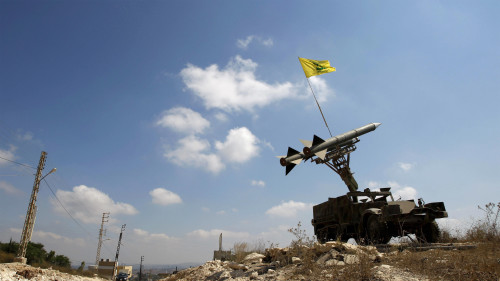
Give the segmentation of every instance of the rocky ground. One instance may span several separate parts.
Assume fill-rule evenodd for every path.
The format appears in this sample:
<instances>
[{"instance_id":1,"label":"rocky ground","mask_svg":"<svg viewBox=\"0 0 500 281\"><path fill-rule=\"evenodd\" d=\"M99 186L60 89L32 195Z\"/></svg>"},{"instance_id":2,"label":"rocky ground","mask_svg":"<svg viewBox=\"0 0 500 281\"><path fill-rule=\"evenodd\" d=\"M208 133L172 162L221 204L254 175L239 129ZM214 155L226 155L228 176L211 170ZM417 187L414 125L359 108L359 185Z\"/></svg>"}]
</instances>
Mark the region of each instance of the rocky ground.
<instances>
[{"instance_id":1,"label":"rocky ground","mask_svg":"<svg viewBox=\"0 0 500 281\"><path fill-rule=\"evenodd\" d=\"M418 275L383 263L387 254L379 253L374 246L355 246L350 244L335 242L328 242L323 245L315 245L309 248L305 247L292 248L267 249L265 254L252 253L248 255L239 263L234 262L210 261L198 267L184 270L161 280L165 281L182 280L189 281L194 280L275 280L394 280L429 280L424 276Z\"/></svg>"},{"instance_id":2,"label":"rocky ground","mask_svg":"<svg viewBox=\"0 0 500 281\"><path fill-rule=\"evenodd\" d=\"M51 269L43 269L19 263L5 263L0 265L0 281L22 281L26 280L35 281L102 281L105 279L97 278L92 278L72 275L55 270Z\"/></svg>"}]
</instances>

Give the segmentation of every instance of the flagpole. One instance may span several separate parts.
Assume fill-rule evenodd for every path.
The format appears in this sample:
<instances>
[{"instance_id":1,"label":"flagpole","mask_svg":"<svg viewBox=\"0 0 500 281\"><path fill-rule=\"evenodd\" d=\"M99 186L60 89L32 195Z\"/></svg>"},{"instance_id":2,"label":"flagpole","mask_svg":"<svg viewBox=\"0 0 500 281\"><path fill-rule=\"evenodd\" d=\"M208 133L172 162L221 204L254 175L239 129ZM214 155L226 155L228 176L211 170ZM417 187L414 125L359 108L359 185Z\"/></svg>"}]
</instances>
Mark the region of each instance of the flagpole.
<instances>
[{"instance_id":1,"label":"flagpole","mask_svg":"<svg viewBox=\"0 0 500 281\"><path fill-rule=\"evenodd\" d=\"M316 97L310 82L309 80L310 79L306 77L306 81L307 80L311 91L318 107L325 124L329 132L331 137L332 137L332 134L325 118L321 108Z\"/></svg>"}]
</instances>

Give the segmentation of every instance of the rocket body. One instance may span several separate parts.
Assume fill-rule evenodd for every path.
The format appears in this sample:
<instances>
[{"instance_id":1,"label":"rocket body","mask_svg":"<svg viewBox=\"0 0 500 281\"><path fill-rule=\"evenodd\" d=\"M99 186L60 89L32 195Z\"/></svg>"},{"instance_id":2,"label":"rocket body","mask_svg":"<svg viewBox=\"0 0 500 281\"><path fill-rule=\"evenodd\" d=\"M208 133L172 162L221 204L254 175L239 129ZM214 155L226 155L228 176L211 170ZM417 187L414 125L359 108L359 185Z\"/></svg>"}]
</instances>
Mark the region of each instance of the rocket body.
<instances>
[{"instance_id":1,"label":"rocket body","mask_svg":"<svg viewBox=\"0 0 500 281\"><path fill-rule=\"evenodd\" d=\"M308 147L309 146L304 147L303 151L304 155L308 157L314 154L323 159L322 155L326 154L328 149L362 135L375 130L382 123L371 123L364 126L333 137L322 142L321 138L316 144L313 140L312 146Z\"/></svg>"},{"instance_id":2,"label":"rocket body","mask_svg":"<svg viewBox=\"0 0 500 281\"><path fill-rule=\"evenodd\" d=\"M315 155L323 160L325 160L326 153L331 150L348 145L350 145L358 141L357 137L375 130L382 123L371 123L364 126L330 138L326 140L321 139L315 135L312 142L310 141L301 141L305 146L302 153L290 147L286 156L278 156L281 165L286 167L286 175L298 164L303 160L311 157Z\"/></svg>"}]
</instances>

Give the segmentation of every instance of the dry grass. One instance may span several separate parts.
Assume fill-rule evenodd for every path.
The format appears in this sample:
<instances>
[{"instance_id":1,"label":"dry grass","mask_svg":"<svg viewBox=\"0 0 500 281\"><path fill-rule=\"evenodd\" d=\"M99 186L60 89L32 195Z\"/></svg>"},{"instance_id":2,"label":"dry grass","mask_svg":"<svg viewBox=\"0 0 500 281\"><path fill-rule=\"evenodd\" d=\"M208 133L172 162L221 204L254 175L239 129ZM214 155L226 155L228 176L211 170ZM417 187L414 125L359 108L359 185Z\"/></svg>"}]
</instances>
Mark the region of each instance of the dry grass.
<instances>
[{"instance_id":1,"label":"dry grass","mask_svg":"<svg viewBox=\"0 0 500 281\"><path fill-rule=\"evenodd\" d=\"M411 252L407 250L400 252L395 252L388 254L385 263L391 265L404 269L417 274L423 274L427 276L432 280L499 280L500 276L500 265L499 261L500 253L500 246L496 243L479 243L476 249L466 250L430 250L423 252Z\"/></svg>"},{"instance_id":2,"label":"dry grass","mask_svg":"<svg viewBox=\"0 0 500 281\"><path fill-rule=\"evenodd\" d=\"M240 263L243 261L243 260L248 254L256 252L257 253L264 254L266 249L265 243L261 240L258 240L250 244L250 243L246 242L236 242L233 247L232 251L234 255L233 259L235 259L233 261Z\"/></svg>"},{"instance_id":3,"label":"dry grass","mask_svg":"<svg viewBox=\"0 0 500 281\"><path fill-rule=\"evenodd\" d=\"M458 242L472 243L478 246L474 249L468 250L431 250L423 252L414 252L406 251L390 253L387 263L408 270L412 272L426 275L432 280L500 280L500 231L499 227L500 213L500 204L489 203L482 207L477 207L484 211L484 218L478 220L472 225L470 229L466 230L465 235L454 235L445 230L442 234L442 242Z\"/></svg>"},{"instance_id":4,"label":"dry grass","mask_svg":"<svg viewBox=\"0 0 500 281\"><path fill-rule=\"evenodd\" d=\"M0 263L9 263L13 261L15 257L15 254L11 253L7 253L2 251L0 251Z\"/></svg>"}]
</instances>

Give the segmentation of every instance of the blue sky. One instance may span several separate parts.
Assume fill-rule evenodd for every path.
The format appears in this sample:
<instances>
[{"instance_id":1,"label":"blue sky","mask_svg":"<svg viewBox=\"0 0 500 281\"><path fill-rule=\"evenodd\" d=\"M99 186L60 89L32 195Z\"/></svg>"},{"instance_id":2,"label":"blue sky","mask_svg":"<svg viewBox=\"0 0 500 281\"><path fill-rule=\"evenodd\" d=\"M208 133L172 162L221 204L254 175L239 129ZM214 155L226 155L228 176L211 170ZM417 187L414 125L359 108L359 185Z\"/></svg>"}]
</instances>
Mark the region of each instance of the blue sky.
<instances>
[{"instance_id":1,"label":"blue sky","mask_svg":"<svg viewBox=\"0 0 500 281\"><path fill-rule=\"evenodd\" d=\"M48 153L45 173L57 166L57 172L45 178L59 200L78 223L64 211L45 182L41 186L33 240L70 257L76 265L83 261L93 264L102 212L111 212L102 258L113 258L121 224L127 224L119 261L136 264L143 255L146 263L161 264L207 261L218 246L218 235L223 232L225 250L238 241L274 243L285 247L293 237L285 230L301 222L311 235L312 206L348 191L340 179L326 167L305 163L295 168L287 177L275 156L286 154L288 146L301 150L299 139L312 140L313 135L329 137L296 57L329 60L338 71L310 79L334 135L374 122L383 123L377 130L362 137L350 165L361 188L391 187L398 196L445 202L451 217L440 224L453 228L467 227L473 218L482 216L476 206L498 201L500 120L498 111L500 68L499 4L495 1L414 1L365 1L357 3L342 1L149 1L0 1L0 153L1 157L36 167L42 149ZM34 179L34 170L0 159L0 241L19 240Z\"/></svg>"}]
</instances>

